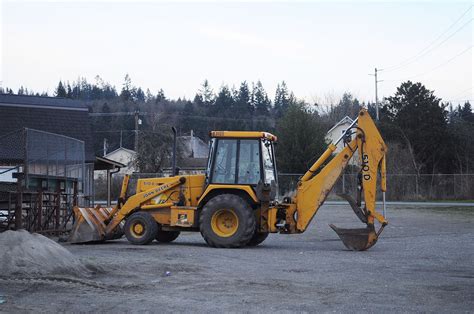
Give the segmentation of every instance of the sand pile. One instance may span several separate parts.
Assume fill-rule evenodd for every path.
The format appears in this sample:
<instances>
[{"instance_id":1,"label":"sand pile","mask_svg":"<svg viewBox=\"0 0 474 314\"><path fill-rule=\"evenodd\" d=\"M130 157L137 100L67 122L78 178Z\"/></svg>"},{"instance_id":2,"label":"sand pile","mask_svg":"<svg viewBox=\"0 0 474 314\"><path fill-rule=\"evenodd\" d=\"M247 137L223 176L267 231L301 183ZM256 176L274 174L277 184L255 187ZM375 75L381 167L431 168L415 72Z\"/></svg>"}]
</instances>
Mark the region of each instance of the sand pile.
<instances>
[{"instance_id":1,"label":"sand pile","mask_svg":"<svg viewBox=\"0 0 474 314\"><path fill-rule=\"evenodd\" d=\"M23 230L18 231L7 231L0 234L0 276L5 277L15 276L22 277L62 275L81 277L90 274L90 271L80 260L59 244L39 234L32 234Z\"/></svg>"}]
</instances>

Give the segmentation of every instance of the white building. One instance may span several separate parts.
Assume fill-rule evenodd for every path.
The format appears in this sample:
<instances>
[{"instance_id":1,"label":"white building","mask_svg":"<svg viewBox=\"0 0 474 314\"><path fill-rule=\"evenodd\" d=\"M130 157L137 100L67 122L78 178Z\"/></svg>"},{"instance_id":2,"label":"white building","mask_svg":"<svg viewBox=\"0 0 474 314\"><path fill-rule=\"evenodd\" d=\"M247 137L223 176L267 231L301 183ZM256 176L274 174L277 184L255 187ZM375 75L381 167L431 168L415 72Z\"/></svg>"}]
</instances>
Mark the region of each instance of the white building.
<instances>
[{"instance_id":1,"label":"white building","mask_svg":"<svg viewBox=\"0 0 474 314\"><path fill-rule=\"evenodd\" d=\"M135 160L137 153L133 150L121 147L103 156L107 159L112 160L121 164L125 165L125 167L121 168L118 174L131 174L136 171ZM97 179L105 176L105 171L95 171L94 178Z\"/></svg>"},{"instance_id":2,"label":"white building","mask_svg":"<svg viewBox=\"0 0 474 314\"><path fill-rule=\"evenodd\" d=\"M353 121L350 117L346 116L337 123L327 132L326 136L326 140L331 143L335 143L345 131L353 122ZM341 151L344 147L344 143L345 142L341 141L335 146L337 147L335 152L336 154ZM358 156L356 151L353 158L350 162L350 164L354 165L358 163Z\"/></svg>"},{"instance_id":3,"label":"white building","mask_svg":"<svg viewBox=\"0 0 474 314\"><path fill-rule=\"evenodd\" d=\"M209 144L205 142L200 138L194 135L193 129L189 136L182 136L178 137L178 139L182 145L183 150L183 154L185 158L206 158L207 160L209 149Z\"/></svg>"},{"instance_id":4,"label":"white building","mask_svg":"<svg viewBox=\"0 0 474 314\"><path fill-rule=\"evenodd\" d=\"M353 122L353 121L350 117L346 116L337 123L328 131L326 135L326 139L328 142L335 143L339 138L345 131ZM342 141L338 143L336 152L340 152L343 149L344 145L343 141Z\"/></svg>"},{"instance_id":5,"label":"white building","mask_svg":"<svg viewBox=\"0 0 474 314\"><path fill-rule=\"evenodd\" d=\"M106 154L104 157L111 160L121 163L125 165L125 167L121 169L119 173L124 174L131 174L136 171L135 160L137 153L133 150L122 147L119 148L111 152Z\"/></svg>"}]
</instances>

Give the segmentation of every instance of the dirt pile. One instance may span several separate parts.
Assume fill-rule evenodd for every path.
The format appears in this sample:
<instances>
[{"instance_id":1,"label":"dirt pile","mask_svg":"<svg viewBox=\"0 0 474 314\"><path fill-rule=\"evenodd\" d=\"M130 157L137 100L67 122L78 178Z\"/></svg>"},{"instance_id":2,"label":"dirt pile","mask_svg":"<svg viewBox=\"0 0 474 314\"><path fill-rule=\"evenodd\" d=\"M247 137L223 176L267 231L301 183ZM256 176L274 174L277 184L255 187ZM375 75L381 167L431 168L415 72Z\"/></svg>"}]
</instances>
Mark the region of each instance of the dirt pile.
<instances>
[{"instance_id":1,"label":"dirt pile","mask_svg":"<svg viewBox=\"0 0 474 314\"><path fill-rule=\"evenodd\" d=\"M18 231L7 231L0 234L0 276L5 277L9 277L13 276L20 277L45 276L63 275L80 277L90 275L90 271L80 260L59 244L39 234L32 234L23 230Z\"/></svg>"}]
</instances>

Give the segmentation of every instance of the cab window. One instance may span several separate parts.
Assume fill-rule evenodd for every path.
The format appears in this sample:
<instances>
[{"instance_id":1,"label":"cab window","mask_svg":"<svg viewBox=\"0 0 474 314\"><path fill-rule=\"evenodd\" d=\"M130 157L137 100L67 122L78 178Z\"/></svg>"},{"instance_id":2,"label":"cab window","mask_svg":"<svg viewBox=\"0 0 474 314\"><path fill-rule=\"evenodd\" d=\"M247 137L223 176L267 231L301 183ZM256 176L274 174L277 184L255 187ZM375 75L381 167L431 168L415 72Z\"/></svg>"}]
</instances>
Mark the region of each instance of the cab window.
<instances>
[{"instance_id":1,"label":"cab window","mask_svg":"<svg viewBox=\"0 0 474 314\"><path fill-rule=\"evenodd\" d=\"M236 167L237 145L237 140L218 139L217 144L217 148L215 154L215 158L213 166L212 177L212 183L235 184Z\"/></svg>"},{"instance_id":2,"label":"cab window","mask_svg":"<svg viewBox=\"0 0 474 314\"><path fill-rule=\"evenodd\" d=\"M238 171L238 184L255 185L257 184L261 177L260 166L260 157L259 140L240 140L239 152Z\"/></svg>"},{"instance_id":3,"label":"cab window","mask_svg":"<svg viewBox=\"0 0 474 314\"><path fill-rule=\"evenodd\" d=\"M262 140L262 152L263 162L264 182L270 185L273 180L276 183L275 169L274 162L273 148L271 142L267 140Z\"/></svg>"}]
</instances>

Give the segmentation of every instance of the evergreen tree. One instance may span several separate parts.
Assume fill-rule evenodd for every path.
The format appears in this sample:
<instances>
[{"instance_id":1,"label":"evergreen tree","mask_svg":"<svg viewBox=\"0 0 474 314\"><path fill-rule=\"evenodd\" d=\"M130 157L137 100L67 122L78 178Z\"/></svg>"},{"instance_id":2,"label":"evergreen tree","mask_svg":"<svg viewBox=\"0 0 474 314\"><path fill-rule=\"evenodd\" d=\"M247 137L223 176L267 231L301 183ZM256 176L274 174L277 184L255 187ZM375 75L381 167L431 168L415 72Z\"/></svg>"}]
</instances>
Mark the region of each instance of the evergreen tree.
<instances>
[{"instance_id":1,"label":"evergreen tree","mask_svg":"<svg viewBox=\"0 0 474 314\"><path fill-rule=\"evenodd\" d=\"M460 173L472 173L474 166L474 159L471 157L474 156L474 137L471 135L474 134L474 115L472 111L470 103L466 102L461 108L460 104L452 113L452 118L451 118L448 126L449 130L449 139L450 149L453 158L450 161L453 171Z\"/></svg>"},{"instance_id":2,"label":"evergreen tree","mask_svg":"<svg viewBox=\"0 0 474 314\"><path fill-rule=\"evenodd\" d=\"M223 85L220 90L215 101L215 106L217 110L217 112L223 112L233 107L234 105L234 100L232 96L232 94L228 87L229 86Z\"/></svg>"},{"instance_id":3,"label":"evergreen tree","mask_svg":"<svg viewBox=\"0 0 474 314\"><path fill-rule=\"evenodd\" d=\"M255 108L257 115L267 115L269 112L271 105L271 103L266 92L263 87L262 83L260 81L256 81L258 82L253 86L252 97L252 103L254 108Z\"/></svg>"},{"instance_id":4,"label":"evergreen tree","mask_svg":"<svg viewBox=\"0 0 474 314\"><path fill-rule=\"evenodd\" d=\"M361 107L361 105L358 99L353 97L351 93L345 92L336 106L331 105L327 113L329 121L332 123L337 123L346 116L351 118L356 117ZM369 106L369 113L371 114L371 109ZM370 115L374 117L376 115Z\"/></svg>"},{"instance_id":5,"label":"evergreen tree","mask_svg":"<svg viewBox=\"0 0 474 314\"><path fill-rule=\"evenodd\" d=\"M141 88L139 87L136 91L135 95L135 99L139 102L145 102L145 94Z\"/></svg>"},{"instance_id":6,"label":"evergreen tree","mask_svg":"<svg viewBox=\"0 0 474 314\"><path fill-rule=\"evenodd\" d=\"M163 89L160 89L157 94L156 99L156 103L160 103L166 101L165 93L164 93Z\"/></svg>"},{"instance_id":7,"label":"evergreen tree","mask_svg":"<svg viewBox=\"0 0 474 314\"><path fill-rule=\"evenodd\" d=\"M193 103L197 105L197 106L201 106L204 105L204 102L201 94L197 93L196 94L194 98Z\"/></svg>"},{"instance_id":8,"label":"evergreen tree","mask_svg":"<svg viewBox=\"0 0 474 314\"><path fill-rule=\"evenodd\" d=\"M120 96L124 101L131 101L132 99L132 85L130 76L127 73L124 80L124 82Z\"/></svg>"},{"instance_id":9,"label":"evergreen tree","mask_svg":"<svg viewBox=\"0 0 474 314\"><path fill-rule=\"evenodd\" d=\"M146 93L146 102L152 102L154 98L154 96L151 92L149 88L147 88Z\"/></svg>"},{"instance_id":10,"label":"evergreen tree","mask_svg":"<svg viewBox=\"0 0 474 314\"><path fill-rule=\"evenodd\" d=\"M457 111L458 113L457 115L462 119L467 122L469 122L474 123L474 114L473 114L471 105L468 101L466 102L465 102L463 106L459 106Z\"/></svg>"},{"instance_id":11,"label":"evergreen tree","mask_svg":"<svg viewBox=\"0 0 474 314\"><path fill-rule=\"evenodd\" d=\"M59 81L59 83L56 89L55 94L56 97L67 97L67 93L62 82L63 81Z\"/></svg>"},{"instance_id":12,"label":"evergreen tree","mask_svg":"<svg viewBox=\"0 0 474 314\"><path fill-rule=\"evenodd\" d=\"M66 96L67 98L71 98L73 97L72 92L71 86L68 81L67 86L67 91Z\"/></svg>"},{"instance_id":13,"label":"evergreen tree","mask_svg":"<svg viewBox=\"0 0 474 314\"><path fill-rule=\"evenodd\" d=\"M249 87L246 81L243 81L241 84L239 89L235 96L235 104L237 111L235 112L239 115L246 116L250 115L253 111L253 107L250 101L250 92Z\"/></svg>"},{"instance_id":14,"label":"evergreen tree","mask_svg":"<svg viewBox=\"0 0 474 314\"><path fill-rule=\"evenodd\" d=\"M435 96L433 91L428 90L425 86L420 83L414 83L408 81L403 83L398 87L395 95L387 98L387 102L383 108L382 112L384 121L388 121L391 125L395 127L394 133L386 135L396 137L398 141L410 146L413 149L414 157L418 163L420 171L430 173L437 171L452 171L447 167L443 167L443 163L439 162L446 157L449 139L447 135L447 113L444 108L440 103L440 99Z\"/></svg>"},{"instance_id":15,"label":"evergreen tree","mask_svg":"<svg viewBox=\"0 0 474 314\"><path fill-rule=\"evenodd\" d=\"M280 117L284 114L291 104L295 102L295 98L292 92L289 91L285 82L286 81L282 81L282 83L277 85L277 86L274 103L276 117Z\"/></svg>"},{"instance_id":16,"label":"evergreen tree","mask_svg":"<svg viewBox=\"0 0 474 314\"><path fill-rule=\"evenodd\" d=\"M212 89L209 84L208 80L206 79L203 83L199 91L199 94L201 97L204 105L208 106L212 105L215 99L214 93Z\"/></svg>"},{"instance_id":17,"label":"evergreen tree","mask_svg":"<svg viewBox=\"0 0 474 314\"><path fill-rule=\"evenodd\" d=\"M307 104L301 101L290 104L283 117L279 120L276 133L278 134L279 141L278 148L277 163L282 172L305 173L308 168L324 151L327 145L325 141L325 137L326 133L318 115L310 110ZM283 149L278 149L280 146Z\"/></svg>"}]
</instances>

